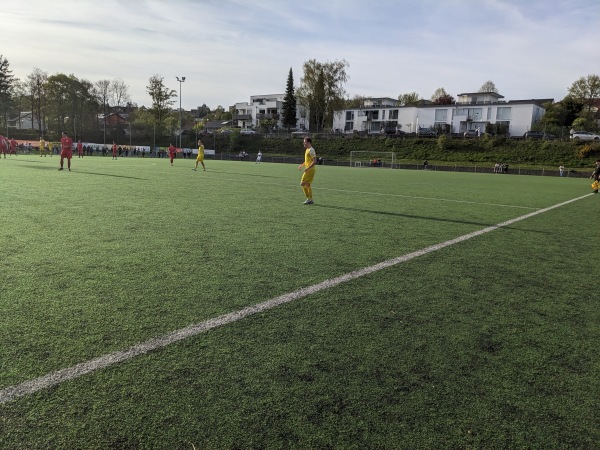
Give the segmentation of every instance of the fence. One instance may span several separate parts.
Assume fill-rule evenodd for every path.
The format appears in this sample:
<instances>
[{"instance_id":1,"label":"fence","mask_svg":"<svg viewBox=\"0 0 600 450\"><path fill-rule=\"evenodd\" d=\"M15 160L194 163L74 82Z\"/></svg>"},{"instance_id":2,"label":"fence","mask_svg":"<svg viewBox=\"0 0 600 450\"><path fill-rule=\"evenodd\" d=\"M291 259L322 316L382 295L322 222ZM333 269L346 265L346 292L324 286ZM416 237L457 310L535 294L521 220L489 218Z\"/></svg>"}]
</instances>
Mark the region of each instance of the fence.
<instances>
[{"instance_id":1,"label":"fence","mask_svg":"<svg viewBox=\"0 0 600 450\"><path fill-rule=\"evenodd\" d=\"M494 173L518 175L549 176L560 176L558 168L545 168L535 169L508 165L504 171L497 172L493 165L472 166L428 164L426 169L423 164L413 163L395 163L391 168L394 169L417 170L442 171L468 172L475 173ZM267 156L263 155L262 162L301 164L305 159L298 157L276 156ZM254 162L256 159L249 155L241 158L239 154L219 153L210 159L243 161ZM592 169L574 169L564 168L563 177L589 178ZM351 167L350 161L344 160L322 159L322 165L333 166ZM385 168L389 169L390 165L384 165L380 167L375 167L365 164L356 168L371 168L376 169Z\"/></svg>"}]
</instances>

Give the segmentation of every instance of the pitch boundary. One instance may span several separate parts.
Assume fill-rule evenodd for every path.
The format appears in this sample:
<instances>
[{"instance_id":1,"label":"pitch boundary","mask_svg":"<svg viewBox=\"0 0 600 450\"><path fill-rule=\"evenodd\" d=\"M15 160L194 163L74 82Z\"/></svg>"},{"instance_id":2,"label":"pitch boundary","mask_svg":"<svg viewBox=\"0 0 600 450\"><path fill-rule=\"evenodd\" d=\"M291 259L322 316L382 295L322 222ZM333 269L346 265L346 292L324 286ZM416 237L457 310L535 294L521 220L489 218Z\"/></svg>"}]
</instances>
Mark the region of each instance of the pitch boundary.
<instances>
[{"instance_id":1,"label":"pitch boundary","mask_svg":"<svg viewBox=\"0 0 600 450\"><path fill-rule=\"evenodd\" d=\"M48 374L16 385L10 386L0 390L0 405L16 399L80 377L85 375L150 352L197 335L209 330L226 325L318 292L413 259L485 234L594 195L591 193L545 208L537 210L519 217L437 244L336 277L323 281L248 307L180 329L165 335L153 338L123 350L104 355Z\"/></svg>"}]
</instances>

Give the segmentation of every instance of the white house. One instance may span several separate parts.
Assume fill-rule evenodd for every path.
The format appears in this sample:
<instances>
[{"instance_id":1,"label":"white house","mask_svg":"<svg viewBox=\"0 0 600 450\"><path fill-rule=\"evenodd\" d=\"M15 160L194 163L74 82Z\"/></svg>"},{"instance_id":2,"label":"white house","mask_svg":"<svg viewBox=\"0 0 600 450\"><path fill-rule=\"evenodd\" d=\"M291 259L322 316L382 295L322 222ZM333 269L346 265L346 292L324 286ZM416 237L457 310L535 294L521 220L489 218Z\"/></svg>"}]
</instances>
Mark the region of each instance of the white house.
<instances>
[{"instance_id":1,"label":"white house","mask_svg":"<svg viewBox=\"0 0 600 450\"><path fill-rule=\"evenodd\" d=\"M283 105L285 94L273 94L269 95L260 95L250 96L250 103L241 102L234 105L235 110L233 116L233 125L242 128L249 128L258 126L263 119L276 119L278 128L282 126ZM297 104L297 110L296 114L297 122L297 127L303 129L308 129L308 115L304 113L304 108Z\"/></svg>"},{"instance_id":2,"label":"white house","mask_svg":"<svg viewBox=\"0 0 600 450\"><path fill-rule=\"evenodd\" d=\"M501 124L507 126L510 136L521 136L540 120L545 112L544 103L553 101L553 99L540 99L503 101L504 96L493 93L467 93L459 94L454 105L434 105L424 100L420 106L397 106L397 101L391 98L375 98L367 100L363 107L339 111L334 114L333 128L347 132L364 131L371 133L379 133L384 126L395 126L402 131L412 133L424 128L443 128L452 133L461 133L479 128L483 133L487 124Z\"/></svg>"}]
</instances>

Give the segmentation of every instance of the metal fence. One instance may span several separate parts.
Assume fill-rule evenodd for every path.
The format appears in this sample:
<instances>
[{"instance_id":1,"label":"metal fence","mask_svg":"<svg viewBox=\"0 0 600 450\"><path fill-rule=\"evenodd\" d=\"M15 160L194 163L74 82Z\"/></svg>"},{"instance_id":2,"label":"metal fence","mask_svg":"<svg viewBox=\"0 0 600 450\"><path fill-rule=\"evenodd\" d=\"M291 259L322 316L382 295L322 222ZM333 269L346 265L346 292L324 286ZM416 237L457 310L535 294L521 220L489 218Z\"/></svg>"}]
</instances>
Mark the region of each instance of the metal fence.
<instances>
[{"instance_id":1,"label":"metal fence","mask_svg":"<svg viewBox=\"0 0 600 450\"><path fill-rule=\"evenodd\" d=\"M417 170L442 171L467 172L474 173L490 173L520 175L545 176L560 176L559 168L547 168L535 169L516 166L506 166L505 170L497 171L493 165L468 166L445 164L429 164L425 167L423 163L396 163L392 165L383 163L382 166L374 167L365 163L355 168L359 169L363 168L376 169L394 169ZM262 162L296 164L300 164L305 160L299 157L277 156L268 156L262 155ZM205 159L229 160L238 161L255 162L256 158L249 155L242 157L238 154L218 153L214 156ZM573 169L565 168L563 172L563 177L589 178L592 169ZM320 165L334 166L351 167L351 161L345 160L323 159Z\"/></svg>"}]
</instances>

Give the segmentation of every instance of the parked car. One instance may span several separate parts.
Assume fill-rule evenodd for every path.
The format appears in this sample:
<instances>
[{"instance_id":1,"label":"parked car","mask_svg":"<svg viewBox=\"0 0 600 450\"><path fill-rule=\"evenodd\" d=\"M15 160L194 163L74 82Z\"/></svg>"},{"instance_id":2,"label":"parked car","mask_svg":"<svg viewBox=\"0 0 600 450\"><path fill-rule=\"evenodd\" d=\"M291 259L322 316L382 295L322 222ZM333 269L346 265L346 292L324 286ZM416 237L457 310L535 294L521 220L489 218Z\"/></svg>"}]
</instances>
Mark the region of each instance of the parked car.
<instances>
[{"instance_id":1,"label":"parked car","mask_svg":"<svg viewBox=\"0 0 600 450\"><path fill-rule=\"evenodd\" d=\"M229 134L233 133L233 131L229 129L224 129L219 132L222 134Z\"/></svg>"},{"instance_id":2,"label":"parked car","mask_svg":"<svg viewBox=\"0 0 600 450\"><path fill-rule=\"evenodd\" d=\"M600 135L597 135L593 133L585 131L576 131L569 137L574 140L598 141L600 141Z\"/></svg>"},{"instance_id":3,"label":"parked car","mask_svg":"<svg viewBox=\"0 0 600 450\"><path fill-rule=\"evenodd\" d=\"M477 137L478 135L477 130L466 130L463 135L465 136L463 137Z\"/></svg>"},{"instance_id":4,"label":"parked car","mask_svg":"<svg viewBox=\"0 0 600 450\"><path fill-rule=\"evenodd\" d=\"M417 135L420 137L435 137L437 136L437 132L435 130L428 128L419 128L417 131Z\"/></svg>"},{"instance_id":5,"label":"parked car","mask_svg":"<svg viewBox=\"0 0 600 450\"><path fill-rule=\"evenodd\" d=\"M555 139L554 135L548 134L541 131L528 131L523 135L524 139L532 139L549 140L553 140Z\"/></svg>"},{"instance_id":6,"label":"parked car","mask_svg":"<svg viewBox=\"0 0 600 450\"><path fill-rule=\"evenodd\" d=\"M252 129L242 129L240 132L240 134L249 135L254 135L258 134L257 131L256 131Z\"/></svg>"},{"instance_id":7,"label":"parked car","mask_svg":"<svg viewBox=\"0 0 600 450\"><path fill-rule=\"evenodd\" d=\"M291 133L292 137L299 137L297 136L303 137L308 135L308 132L305 130L299 130Z\"/></svg>"}]
</instances>

